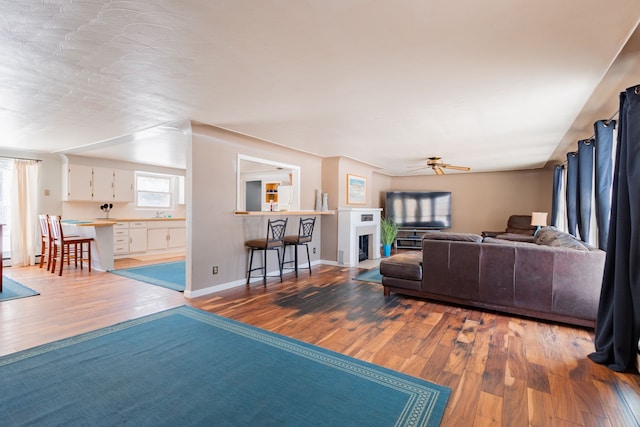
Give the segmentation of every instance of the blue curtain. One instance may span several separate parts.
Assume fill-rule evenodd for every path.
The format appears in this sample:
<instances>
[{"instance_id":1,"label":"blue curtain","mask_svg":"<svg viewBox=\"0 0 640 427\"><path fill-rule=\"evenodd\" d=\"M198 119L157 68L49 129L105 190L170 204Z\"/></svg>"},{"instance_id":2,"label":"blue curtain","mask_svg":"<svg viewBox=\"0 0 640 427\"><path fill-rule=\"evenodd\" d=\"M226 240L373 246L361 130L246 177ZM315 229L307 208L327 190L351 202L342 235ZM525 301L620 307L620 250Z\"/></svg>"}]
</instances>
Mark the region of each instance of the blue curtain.
<instances>
[{"instance_id":1,"label":"blue curtain","mask_svg":"<svg viewBox=\"0 0 640 427\"><path fill-rule=\"evenodd\" d=\"M578 145L578 227L580 239L586 242L590 241L590 232L591 208L593 193L593 175L594 153L594 145L593 140L579 140Z\"/></svg>"},{"instance_id":2,"label":"blue curtain","mask_svg":"<svg viewBox=\"0 0 640 427\"><path fill-rule=\"evenodd\" d=\"M566 199L567 231L574 236L576 236L576 228L578 213L577 214L578 196L578 158L576 152L569 152L567 155L567 172L566 195Z\"/></svg>"},{"instance_id":3,"label":"blue curtain","mask_svg":"<svg viewBox=\"0 0 640 427\"><path fill-rule=\"evenodd\" d=\"M554 169L553 188L552 210L551 217L551 225L555 227L559 227L560 219L560 207L562 199L562 186L564 166L562 165L556 165Z\"/></svg>"},{"instance_id":4,"label":"blue curtain","mask_svg":"<svg viewBox=\"0 0 640 427\"><path fill-rule=\"evenodd\" d=\"M597 317L595 335L595 352L588 356L594 361L606 365L617 372L634 369L640 334L640 135L640 102L639 87L628 89L620 95L619 126L611 206L611 213L602 288Z\"/></svg>"},{"instance_id":5,"label":"blue curtain","mask_svg":"<svg viewBox=\"0 0 640 427\"><path fill-rule=\"evenodd\" d=\"M612 175L612 157L613 135L616 125L616 120L607 121L601 120L594 124L595 134L595 194L596 204L595 208L596 220L598 228L598 245L600 249L605 250L607 246L610 215L611 201Z\"/></svg>"}]
</instances>

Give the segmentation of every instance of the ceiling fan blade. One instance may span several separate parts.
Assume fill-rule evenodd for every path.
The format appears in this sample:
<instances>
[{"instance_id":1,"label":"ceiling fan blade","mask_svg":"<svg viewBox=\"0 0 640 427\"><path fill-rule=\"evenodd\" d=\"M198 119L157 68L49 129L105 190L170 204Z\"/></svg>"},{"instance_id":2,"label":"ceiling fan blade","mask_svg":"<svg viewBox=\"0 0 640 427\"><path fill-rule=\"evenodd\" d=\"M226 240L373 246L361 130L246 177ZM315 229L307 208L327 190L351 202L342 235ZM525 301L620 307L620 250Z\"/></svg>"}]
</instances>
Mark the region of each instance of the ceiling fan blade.
<instances>
[{"instance_id":1,"label":"ceiling fan blade","mask_svg":"<svg viewBox=\"0 0 640 427\"><path fill-rule=\"evenodd\" d=\"M434 166L433 169L437 176L438 175L444 175L444 172L441 167L437 166Z\"/></svg>"},{"instance_id":2,"label":"ceiling fan blade","mask_svg":"<svg viewBox=\"0 0 640 427\"><path fill-rule=\"evenodd\" d=\"M472 168L469 167L457 166L454 165L444 164L442 167L454 170L467 171L468 171Z\"/></svg>"},{"instance_id":3,"label":"ceiling fan blade","mask_svg":"<svg viewBox=\"0 0 640 427\"><path fill-rule=\"evenodd\" d=\"M409 173L425 169L428 167L423 166L421 167L420 167L412 169L407 170L407 173Z\"/></svg>"}]
</instances>

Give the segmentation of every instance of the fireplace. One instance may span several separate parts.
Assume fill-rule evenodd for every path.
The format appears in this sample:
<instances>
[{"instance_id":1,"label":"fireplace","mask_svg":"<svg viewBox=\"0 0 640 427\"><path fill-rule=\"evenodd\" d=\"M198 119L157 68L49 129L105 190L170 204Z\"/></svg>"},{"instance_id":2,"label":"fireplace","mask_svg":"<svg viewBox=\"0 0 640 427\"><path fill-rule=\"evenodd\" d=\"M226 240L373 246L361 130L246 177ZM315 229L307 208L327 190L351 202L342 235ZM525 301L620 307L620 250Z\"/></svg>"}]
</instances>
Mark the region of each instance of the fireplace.
<instances>
[{"instance_id":1,"label":"fireplace","mask_svg":"<svg viewBox=\"0 0 640 427\"><path fill-rule=\"evenodd\" d=\"M366 259L380 259L380 233L379 229L381 208L347 208L345 209L338 209L338 250L337 263L343 265L354 267L360 262Z\"/></svg>"},{"instance_id":2,"label":"fireplace","mask_svg":"<svg viewBox=\"0 0 640 427\"><path fill-rule=\"evenodd\" d=\"M371 235L360 235L362 236L358 236L358 244L359 252L358 261L360 262L369 259L369 236Z\"/></svg>"}]
</instances>

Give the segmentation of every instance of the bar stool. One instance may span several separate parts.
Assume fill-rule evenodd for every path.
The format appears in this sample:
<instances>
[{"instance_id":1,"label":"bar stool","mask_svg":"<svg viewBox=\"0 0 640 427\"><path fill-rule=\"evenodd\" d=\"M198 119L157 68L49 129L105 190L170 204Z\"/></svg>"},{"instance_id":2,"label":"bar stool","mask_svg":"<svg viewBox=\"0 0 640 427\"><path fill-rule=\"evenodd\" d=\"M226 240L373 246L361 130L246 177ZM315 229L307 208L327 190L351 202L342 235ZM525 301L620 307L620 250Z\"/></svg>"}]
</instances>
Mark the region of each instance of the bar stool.
<instances>
[{"instance_id":1,"label":"bar stool","mask_svg":"<svg viewBox=\"0 0 640 427\"><path fill-rule=\"evenodd\" d=\"M282 261L283 270L286 263L287 264L294 263L294 267L286 267L289 269L294 269L295 271L296 277L298 277L298 246L304 245L306 248L309 272L311 276L311 265L308 245L312 240L312 236L316 219L316 217L310 218L300 219L299 226L299 230L297 235L289 235L284 237L284 247ZM295 246L294 260L284 262L287 246Z\"/></svg>"},{"instance_id":2,"label":"bar stool","mask_svg":"<svg viewBox=\"0 0 640 427\"><path fill-rule=\"evenodd\" d=\"M55 269L57 261L61 262L58 275L62 275L65 259L70 266L70 260L74 258L74 266L78 267L78 260L80 263L80 268L83 269L83 262L87 261L88 267L88 271L91 272L91 242L95 239L88 237L77 236L69 237L65 237L63 231L61 223L61 217L59 216L50 216L50 228L52 243L52 251L51 272L55 274ZM84 256L85 252L85 243L86 245L86 257Z\"/></svg>"},{"instance_id":3,"label":"bar stool","mask_svg":"<svg viewBox=\"0 0 640 427\"><path fill-rule=\"evenodd\" d=\"M49 220L49 215L45 214L39 214L38 217L40 226L41 236L41 254L40 259L39 268L43 268L46 256L47 271L49 271L51 266L51 250L52 246L50 229Z\"/></svg>"},{"instance_id":4,"label":"bar stool","mask_svg":"<svg viewBox=\"0 0 640 427\"><path fill-rule=\"evenodd\" d=\"M245 244L251 251L247 275L247 286L250 282L252 271L263 270L263 280L264 286L266 286L267 272L267 254L269 250L276 250L278 258L278 264L280 281L282 282L282 265L280 259L280 248L284 248L284 236L288 219L273 220L269 219L267 226L267 238L254 239L246 241ZM255 251L263 251L264 255L262 267L253 268L252 263Z\"/></svg>"}]
</instances>

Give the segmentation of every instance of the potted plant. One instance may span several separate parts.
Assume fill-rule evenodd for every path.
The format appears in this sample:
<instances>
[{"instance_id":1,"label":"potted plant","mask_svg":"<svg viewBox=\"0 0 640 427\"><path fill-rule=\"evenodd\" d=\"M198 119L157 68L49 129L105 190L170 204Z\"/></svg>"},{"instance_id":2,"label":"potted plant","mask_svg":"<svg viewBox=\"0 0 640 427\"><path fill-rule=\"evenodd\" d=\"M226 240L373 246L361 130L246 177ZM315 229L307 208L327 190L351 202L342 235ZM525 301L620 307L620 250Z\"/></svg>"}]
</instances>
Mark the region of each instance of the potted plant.
<instances>
[{"instance_id":1,"label":"potted plant","mask_svg":"<svg viewBox=\"0 0 640 427\"><path fill-rule=\"evenodd\" d=\"M391 247L398 233L399 227L394 221L388 218L381 218L380 228L381 242L383 244L384 256L386 257L390 256L391 251Z\"/></svg>"}]
</instances>

